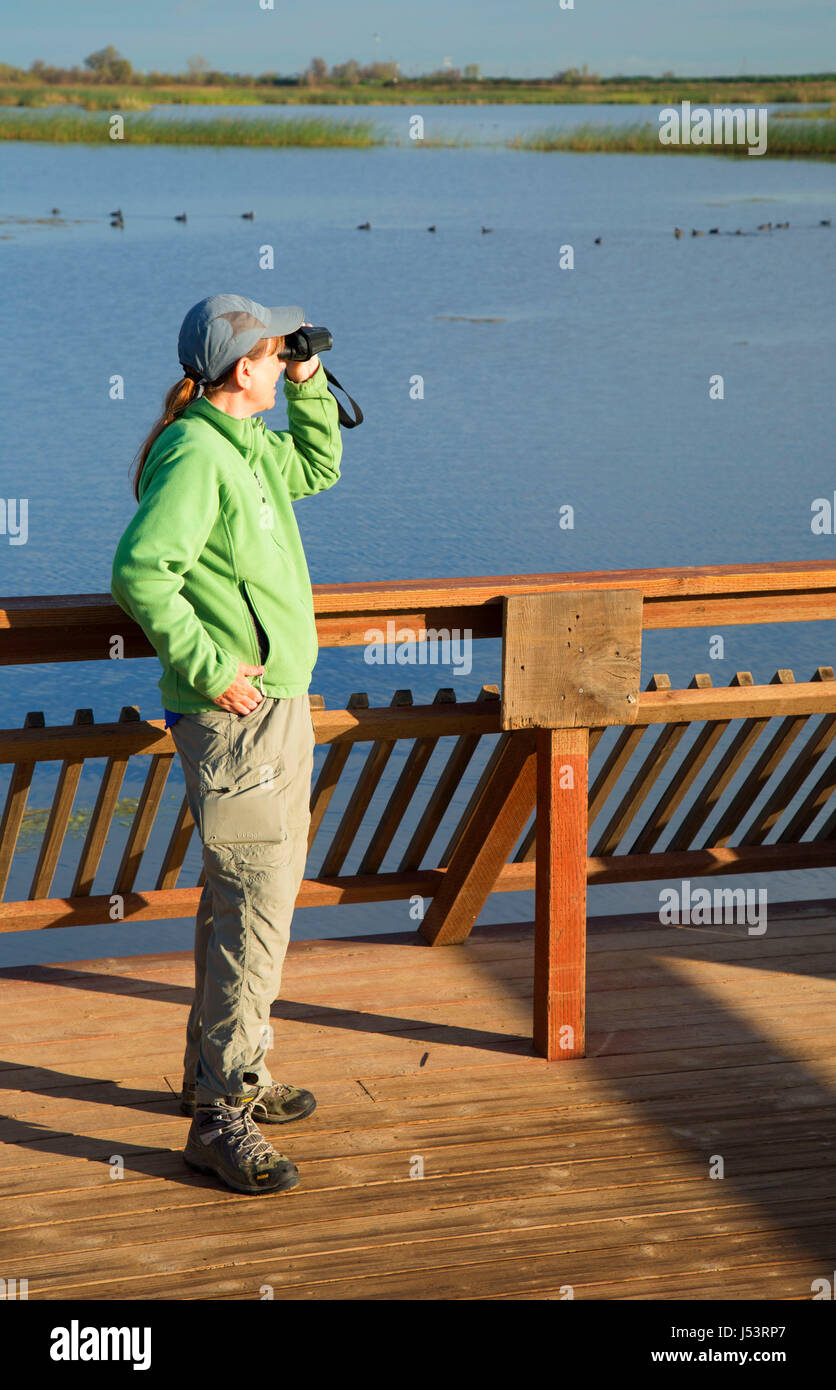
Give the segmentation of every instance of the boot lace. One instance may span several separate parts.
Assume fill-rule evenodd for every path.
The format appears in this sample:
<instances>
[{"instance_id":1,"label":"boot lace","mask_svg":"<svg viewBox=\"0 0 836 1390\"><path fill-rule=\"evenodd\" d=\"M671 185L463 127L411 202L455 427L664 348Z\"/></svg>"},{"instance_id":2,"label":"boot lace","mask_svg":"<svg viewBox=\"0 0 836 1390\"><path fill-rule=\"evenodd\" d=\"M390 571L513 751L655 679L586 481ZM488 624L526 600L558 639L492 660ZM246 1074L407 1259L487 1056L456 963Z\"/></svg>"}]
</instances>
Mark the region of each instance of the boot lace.
<instances>
[{"instance_id":1,"label":"boot lace","mask_svg":"<svg viewBox=\"0 0 836 1390\"><path fill-rule=\"evenodd\" d=\"M269 1095L273 1095L280 1100L292 1094L294 1087L285 1085L284 1081L274 1081L268 1086L260 1086L255 1095L251 1098L254 1106L257 1101L264 1101Z\"/></svg>"},{"instance_id":2,"label":"boot lace","mask_svg":"<svg viewBox=\"0 0 836 1390\"><path fill-rule=\"evenodd\" d=\"M242 1156L255 1161L275 1155L275 1151L270 1143L259 1131L252 1117L252 1108L256 1098L254 1097L242 1105L240 1112L223 1121L223 1136L235 1142L239 1152Z\"/></svg>"},{"instance_id":3,"label":"boot lace","mask_svg":"<svg viewBox=\"0 0 836 1390\"><path fill-rule=\"evenodd\" d=\"M253 1099L257 1101L268 1095L273 1094L279 1099L286 1097L291 1095L293 1088L284 1083L272 1083L271 1085L260 1088L257 1094Z\"/></svg>"}]
</instances>

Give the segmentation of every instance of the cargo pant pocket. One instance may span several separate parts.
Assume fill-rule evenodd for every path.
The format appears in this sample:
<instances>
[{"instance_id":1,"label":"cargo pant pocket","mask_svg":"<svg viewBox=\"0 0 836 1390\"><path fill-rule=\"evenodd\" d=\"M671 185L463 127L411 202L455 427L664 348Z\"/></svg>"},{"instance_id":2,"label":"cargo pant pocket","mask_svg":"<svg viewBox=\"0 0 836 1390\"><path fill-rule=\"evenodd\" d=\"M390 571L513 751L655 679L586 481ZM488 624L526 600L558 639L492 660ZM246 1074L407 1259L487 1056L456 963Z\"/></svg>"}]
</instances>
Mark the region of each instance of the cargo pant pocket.
<instances>
[{"instance_id":1,"label":"cargo pant pocket","mask_svg":"<svg viewBox=\"0 0 836 1390\"><path fill-rule=\"evenodd\" d=\"M289 837L287 795L283 785L284 765L278 760L275 764L242 770L233 780L229 777L228 764L225 778L223 763L218 769L207 768L201 782L199 831L204 844L246 845L256 842L272 843L290 856L291 846Z\"/></svg>"}]
</instances>

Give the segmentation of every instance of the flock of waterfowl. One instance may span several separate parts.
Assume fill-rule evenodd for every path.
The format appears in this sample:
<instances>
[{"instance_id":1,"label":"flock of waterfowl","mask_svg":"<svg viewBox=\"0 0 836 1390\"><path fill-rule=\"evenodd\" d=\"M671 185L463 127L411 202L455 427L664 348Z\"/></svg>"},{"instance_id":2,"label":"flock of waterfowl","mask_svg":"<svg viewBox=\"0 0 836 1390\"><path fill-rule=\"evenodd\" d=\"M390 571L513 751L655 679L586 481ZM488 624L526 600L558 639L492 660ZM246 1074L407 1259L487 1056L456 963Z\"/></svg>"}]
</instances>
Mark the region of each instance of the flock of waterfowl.
<instances>
[{"instance_id":1,"label":"flock of waterfowl","mask_svg":"<svg viewBox=\"0 0 836 1390\"><path fill-rule=\"evenodd\" d=\"M703 230L691 228L691 237L707 235L721 235L748 236L755 235L759 232L766 232L778 229L787 229L791 226L789 221L782 222L768 222L758 225L755 231L744 232L740 227L733 232L727 231L721 232L719 228L710 228L707 233ZM832 225L832 219L820 219L818 226L823 227L828 227ZM683 228L675 227L673 234L678 239L684 235Z\"/></svg>"},{"instance_id":2,"label":"flock of waterfowl","mask_svg":"<svg viewBox=\"0 0 836 1390\"><path fill-rule=\"evenodd\" d=\"M121 208L111 212L109 215L111 219L110 223L111 227L119 227L124 228L124 217ZM187 215L185 211L180 214L175 215L173 220L183 223L187 223ZM242 213L241 217L246 220L254 220L254 211ZM56 208L52 208L52 215L59 215L60 210Z\"/></svg>"},{"instance_id":3,"label":"flock of waterfowl","mask_svg":"<svg viewBox=\"0 0 836 1390\"><path fill-rule=\"evenodd\" d=\"M110 213L110 227L124 227L125 219L120 207L116 207L114 213ZM371 232L371 222L357 222L357 232ZM177 213L174 218L175 223L188 221L185 213ZM242 217L247 221L252 222L255 217L256 213L241 213ZM485 235L495 230L491 227L481 227L480 231ZM438 228L433 223L433 227L427 227L427 232L437 232ZM53 217L57 217L61 209L53 206Z\"/></svg>"},{"instance_id":4,"label":"flock of waterfowl","mask_svg":"<svg viewBox=\"0 0 836 1390\"><path fill-rule=\"evenodd\" d=\"M739 228L733 231L722 231L716 227L708 229L707 234L704 230L692 228L690 233L692 237L707 235L722 235L749 236L773 230L789 229L790 221L770 222L759 224L755 231L746 232ZM109 213L112 227L124 227L124 217L121 208ZM174 220L184 224L187 220L186 211L174 216ZM821 227L831 227L832 218L820 219L817 225ZM371 230L371 221L358 224L356 230ZM683 228L675 227L673 233L675 238L679 239L685 234ZM242 219L254 220L254 211L250 211L240 214ZM482 234L492 233L494 229L483 225L479 228ZM427 227L427 232L434 233L438 230L434 224ZM60 209L52 207L51 212L54 217L60 215ZM604 238L599 236L594 239L594 244L601 245Z\"/></svg>"},{"instance_id":5,"label":"flock of waterfowl","mask_svg":"<svg viewBox=\"0 0 836 1390\"><path fill-rule=\"evenodd\" d=\"M370 220L362 224L357 224L357 230L371 230L371 225ZM494 231L493 229L482 225L480 229L482 234L488 234ZM437 227L434 223L433 225L428 226L426 230L431 233L435 233L437 231Z\"/></svg>"}]
</instances>

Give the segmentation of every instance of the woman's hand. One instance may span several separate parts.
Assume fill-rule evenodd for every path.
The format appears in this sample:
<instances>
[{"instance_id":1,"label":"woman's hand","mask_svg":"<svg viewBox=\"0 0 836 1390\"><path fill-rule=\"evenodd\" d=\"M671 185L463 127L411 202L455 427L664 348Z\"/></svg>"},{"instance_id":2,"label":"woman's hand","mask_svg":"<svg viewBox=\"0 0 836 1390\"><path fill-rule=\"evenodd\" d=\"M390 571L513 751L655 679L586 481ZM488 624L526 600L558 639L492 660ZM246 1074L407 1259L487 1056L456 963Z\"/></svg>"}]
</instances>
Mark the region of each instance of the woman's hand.
<instances>
[{"instance_id":1,"label":"woman's hand","mask_svg":"<svg viewBox=\"0 0 836 1390\"><path fill-rule=\"evenodd\" d=\"M318 355L315 355L307 361L295 362L290 360L286 365L286 376L292 381L298 383L302 382L314 375L320 365ZM309 323L305 323L301 326L314 326Z\"/></svg>"},{"instance_id":2,"label":"woman's hand","mask_svg":"<svg viewBox=\"0 0 836 1390\"><path fill-rule=\"evenodd\" d=\"M215 699L214 703L224 710L243 715L252 712L262 701L264 697L250 682L247 677L253 674L262 674L264 666L253 666L239 663L238 671L233 682L223 694Z\"/></svg>"}]
</instances>

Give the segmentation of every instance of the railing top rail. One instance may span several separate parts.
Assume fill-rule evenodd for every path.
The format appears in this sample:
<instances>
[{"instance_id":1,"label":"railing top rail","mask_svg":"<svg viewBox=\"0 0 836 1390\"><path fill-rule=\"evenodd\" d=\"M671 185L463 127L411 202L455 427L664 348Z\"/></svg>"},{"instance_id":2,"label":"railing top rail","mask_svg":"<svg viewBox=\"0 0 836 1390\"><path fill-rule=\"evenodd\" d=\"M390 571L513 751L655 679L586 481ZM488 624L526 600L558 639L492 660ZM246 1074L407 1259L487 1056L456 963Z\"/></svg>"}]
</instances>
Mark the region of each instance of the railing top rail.
<instances>
[{"instance_id":1,"label":"railing top rail","mask_svg":"<svg viewBox=\"0 0 836 1390\"><path fill-rule=\"evenodd\" d=\"M836 595L836 559L825 560L621 570L586 571L353 582L313 585L315 611L319 618L413 610L425 608L478 608L487 605L500 606L504 594L566 590L640 588L646 605L663 605L687 599L779 596L814 592ZM110 594L93 593L0 597L0 630L52 626L58 618L62 625L83 625L95 621L108 622L113 612L122 613Z\"/></svg>"}]
</instances>

